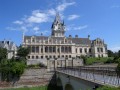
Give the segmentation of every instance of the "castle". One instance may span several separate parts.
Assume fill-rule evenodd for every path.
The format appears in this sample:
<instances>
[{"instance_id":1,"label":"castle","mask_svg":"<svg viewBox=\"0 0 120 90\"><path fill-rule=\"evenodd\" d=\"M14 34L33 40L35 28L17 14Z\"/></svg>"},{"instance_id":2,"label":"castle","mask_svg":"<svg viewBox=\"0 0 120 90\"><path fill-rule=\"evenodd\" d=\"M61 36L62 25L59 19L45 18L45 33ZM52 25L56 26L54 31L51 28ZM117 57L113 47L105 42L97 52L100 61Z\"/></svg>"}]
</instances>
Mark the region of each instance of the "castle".
<instances>
[{"instance_id":1,"label":"castle","mask_svg":"<svg viewBox=\"0 0 120 90\"><path fill-rule=\"evenodd\" d=\"M81 56L96 57L106 57L108 56L107 51L107 46L102 39L98 38L94 40L90 40L90 38L89 34L87 38L79 38L77 34L75 37L72 37L70 34L69 37L66 37L65 34L65 25L63 20L62 22L58 13L57 13L54 21L51 28L52 29L51 36L42 36L44 35L36 36L27 36L23 35L23 44L22 42L23 47L27 47L31 49L30 53L27 58L29 60L42 60L58 58L59 60L59 58L63 59L68 58L80 58Z\"/></svg>"}]
</instances>

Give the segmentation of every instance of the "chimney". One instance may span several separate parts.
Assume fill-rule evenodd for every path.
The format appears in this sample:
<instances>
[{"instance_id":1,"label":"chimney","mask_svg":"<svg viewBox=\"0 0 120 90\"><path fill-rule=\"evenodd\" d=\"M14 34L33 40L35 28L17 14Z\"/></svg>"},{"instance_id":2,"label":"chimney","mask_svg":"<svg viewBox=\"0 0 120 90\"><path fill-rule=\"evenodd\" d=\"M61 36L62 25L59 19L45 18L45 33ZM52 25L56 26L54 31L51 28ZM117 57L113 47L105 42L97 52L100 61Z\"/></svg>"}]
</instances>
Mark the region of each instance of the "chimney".
<instances>
[{"instance_id":1,"label":"chimney","mask_svg":"<svg viewBox=\"0 0 120 90\"><path fill-rule=\"evenodd\" d=\"M72 38L72 35L69 35L69 38Z\"/></svg>"},{"instance_id":2,"label":"chimney","mask_svg":"<svg viewBox=\"0 0 120 90\"><path fill-rule=\"evenodd\" d=\"M88 39L90 39L90 35L88 35Z\"/></svg>"},{"instance_id":3,"label":"chimney","mask_svg":"<svg viewBox=\"0 0 120 90\"><path fill-rule=\"evenodd\" d=\"M78 38L78 35L75 35L75 38Z\"/></svg>"}]
</instances>

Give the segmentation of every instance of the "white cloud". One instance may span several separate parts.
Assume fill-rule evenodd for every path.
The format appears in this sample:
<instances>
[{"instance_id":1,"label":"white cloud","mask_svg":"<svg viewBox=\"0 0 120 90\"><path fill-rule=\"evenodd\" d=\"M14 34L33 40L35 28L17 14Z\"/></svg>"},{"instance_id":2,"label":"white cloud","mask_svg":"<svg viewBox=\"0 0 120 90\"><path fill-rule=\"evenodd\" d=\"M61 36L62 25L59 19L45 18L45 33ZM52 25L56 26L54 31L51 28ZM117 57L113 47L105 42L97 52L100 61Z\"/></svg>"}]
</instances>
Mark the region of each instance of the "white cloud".
<instances>
[{"instance_id":1,"label":"white cloud","mask_svg":"<svg viewBox=\"0 0 120 90\"><path fill-rule=\"evenodd\" d=\"M40 30L40 28L36 26L36 27L33 28L34 31L36 31Z\"/></svg>"},{"instance_id":2,"label":"white cloud","mask_svg":"<svg viewBox=\"0 0 120 90\"><path fill-rule=\"evenodd\" d=\"M56 14L56 10L54 9L50 9L47 11L49 15L55 16Z\"/></svg>"},{"instance_id":3,"label":"white cloud","mask_svg":"<svg viewBox=\"0 0 120 90\"><path fill-rule=\"evenodd\" d=\"M69 15L68 18L68 20L72 20L76 19L80 17L79 15L73 14L74 15Z\"/></svg>"},{"instance_id":4,"label":"white cloud","mask_svg":"<svg viewBox=\"0 0 120 90\"><path fill-rule=\"evenodd\" d=\"M7 28L7 29L12 30L22 31L26 32L28 31L33 32L34 30L34 33L45 33L45 34L49 32L45 30L46 31L40 31L38 25L43 24L41 23L45 23L52 22L54 18L54 17L56 14L56 12L60 12L59 13L62 19L65 17L63 13L66 9L66 8L75 4L75 2L65 2L58 4L54 9L53 7L45 10L33 10L31 14L30 15L26 15L22 18L19 20L14 21L12 26ZM73 18L78 18L74 16Z\"/></svg>"},{"instance_id":5,"label":"white cloud","mask_svg":"<svg viewBox=\"0 0 120 90\"><path fill-rule=\"evenodd\" d=\"M47 18L49 18L47 14L43 12L38 11L40 10L36 10L34 11L33 11L31 16L28 17L27 21L30 23L39 23L48 22L49 19Z\"/></svg>"},{"instance_id":6,"label":"white cloud","mask_svg":"<svg viewBox=\"0 0 120 90\"><path fill-rule=\"evenodd\" d=\"M67 32L68 31L73 30L82 30L88 28L88 25L76 26L73 24L74 25L70 25L66 27Z\"/></svg>"},{"instance_id":7,"label":"white cloud","mask_svg":"<svg viewBox=\"0 0 120 90\"><path fill-rule=\"evenodd\" d=\"M25 26L21 26L19 27L8 27L5 29L13 31L18 31L27 32L28 30Z\"/></svg>"},{"instance_id":8,"label":"white cloud","mask_svg":"<svg viewBox=\"0 0 120 90\"><path fill-rule=\"evenodd\" d=\"M15 24L21 25L22 23L23 25L23 21L21 21L18 20L13 22Z\"/></svg>"},{"instance_id":9,"label":"white cloud","mask_svg":"<svg viewBox=\"0 0 120 90\"><path fill-rule=\"evenodd\" d=\"M69 2L71 3L64 2L66 3L63 3L57 6L56 10L59 12L60 12L64 11L67 7L75 4L75 2Z\"/></svg>"},{"instance_id":10,"label":"white cloud","mask_svg":"<svg viewBox=\"0 0 120 90\"><path fill-rule=\"evenodd\" d=\"M74 30L80 30L88 28L88 25L84 25L82 26L74 27Z\"/></svg>"}]
</instances>

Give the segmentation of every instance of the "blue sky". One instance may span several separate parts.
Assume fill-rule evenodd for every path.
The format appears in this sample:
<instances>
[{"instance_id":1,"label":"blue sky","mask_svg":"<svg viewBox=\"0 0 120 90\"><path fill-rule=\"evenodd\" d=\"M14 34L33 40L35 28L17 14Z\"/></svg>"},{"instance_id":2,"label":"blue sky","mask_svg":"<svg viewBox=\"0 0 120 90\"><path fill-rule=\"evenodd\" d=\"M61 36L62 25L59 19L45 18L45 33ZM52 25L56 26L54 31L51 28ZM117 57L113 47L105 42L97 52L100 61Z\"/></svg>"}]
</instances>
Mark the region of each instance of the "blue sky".
<instances>
[{"instance_id":1,"label":"blue sky","mask_svg":"<svg viewBox=\"0 0 120 90\"><path fill-rule=\"evenodd\" d=\"M26 35L40 35L42 32L44 36L45 35L49 36L51 33L51 25L54 19L56 12L56 11L60 13L60 15L64 21L66 26L66 36L70 35L70 33L73 37L77 34L81 37L86 37L90 34L92 40L99 37L99 38L104 39L104 40L108 45L108 49L110 49L114 51L117 51L120 47L120 0L0 0L0 40L1 40L5 39L14 41L19 46L22 42L22 32L25 32Z\"/></svg>"}]
</instances>

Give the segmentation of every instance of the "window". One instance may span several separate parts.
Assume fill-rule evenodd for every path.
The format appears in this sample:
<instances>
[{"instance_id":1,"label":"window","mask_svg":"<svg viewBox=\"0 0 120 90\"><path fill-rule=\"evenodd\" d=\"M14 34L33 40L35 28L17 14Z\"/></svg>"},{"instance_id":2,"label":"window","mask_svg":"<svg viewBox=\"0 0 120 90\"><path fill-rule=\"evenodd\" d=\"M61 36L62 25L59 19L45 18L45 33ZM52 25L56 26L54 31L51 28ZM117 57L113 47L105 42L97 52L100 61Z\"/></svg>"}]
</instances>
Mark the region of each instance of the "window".
<instances>
[{"instance_id":1,"label":"window","mask_svg":"<svg viewBox=\"0 0 120 90\"><path fill-rule=\"evenodd\" d=\"M58 57L59 58L60 58L59 54Z\"/></svg>"},{"instance_id":2,"label":"window","mask_svg":"<svg viewBox=\"0 0 120 90\"><path fill-rule=\"evenodd\" d=\"M87 53L87 48L84 49L85 53Z\"/></svg>"},{"instance_id":3,"label":"window","mask_svg":"<svg viewBox=\"0 0 120 90\"><path fill-rule=\"evenodd\" d=\"M52 47L49 47L49 52L52 52Z\"/></svg>"},{"instance_id":4,"label":"window","mask_svg":"<svg viewBox=\"0 0 120 90\"><path fill-rule=\"evenodd\" d=\"M103 53L101 56L103 57Z\"/></svg>"},{"instance_id":5,"label":"window","mask_svg":"<svg viewBox=\"0 0 120 90\"><path fill-rule=\"evenodd\" d=\"M64 47L62 45L61 50L61 52L64 52Z\"/></svg>"},{"instance_id":6,"label":"window","mask_svg":"<svg viewBox=\"0 0 120 90\"><path fill-rule=\"evenodd\" d=\"M34 59L34 56L32 56L32 59Z\"/></svg>"},{"instance_id":7,"label":"window","mask_svg":"<svg viewBox=\"0 0 120 90\"><path fill-rule=\"evenodd\" d=\"M36 53L39 53L39 46L36 46Z\"/></svg>"},{"instance_id":8,"label":"window","mask_svg":"<svg viewBox=\"0 0 120 90\"><path fill-rule=\"evenodd\" d=\"M48 56L44 56L47 58L48 58Z\"/></svg>"},{"instance_id":9,"label":"window","mask_svg":"<svg viewBox=\"0 0 120 90\"><path fill-rule=\"evenodd\" d=\"M41 48L41 53L43 53L43 48Z\"/></svg>"},{"instance_id":10,"label":"window","mask_svg":"<svg viewBox=\"0 0 120 90\"><path fill-rule=\"evenodd\" d=\"M49 57L50 58L52 58L51 54Z\"/></svg>"},{"instance_id":11,"label":"window","mask_svg":"<svg viewBox=\"0 0 120 90\"><path fill-rule=\"evenodd\" d=\"M101 48L101 52L103 52L103 48Z\"/></svg>"},{"instance_id":12,"label":"window","mask_svg":"<svg viewBox=\"0 0 120 90\"><path fill-rule=\"evenodd\" d=\"M76 54L77 52L77 47L76 49Z\"/></svg>"},{"instance_id":13,"label":"window","mask_svg":"<svg viewBox=\"0 0 120 90\"><path fill-rule=\"evenodd\" d=\"M35 48L36 47L32 46L32 52L35 53Z\"/></svg>"},{"instance_id":14,"label":"window","mask_svg":"<svg viewBox=\"0 0 120 90\"><path fill-rule=\"evenodd\" d=\"M61 56L64 58L64 55Z\"/></svg>"},{"instance_id":15,"label":"window","mask_svg":"<svg viewBox=\"0 0 120 90\"><path fill-rule=\"evenodd\" d=\"M45 52L48 52L48 47L45 47Z\"/></svg>"},{"instance_id":16,"label":"window","mask_svg":"<svg viewBox=\"0 0 120 90\"><path fill-rule=\"evenodd\" d=\"M67 54L68 50L67 47L65 47L65 51Z\"/></svg>"},{"instance_id":17,"label":"window","mask_svg":"<svg viewBox=\"0 0 120 90\"><path fill-rule=\"evenodd\" d=\"M36 59L38 59L38 56L36 56Z\"/></svg>"},{"instance_id":18,"label":"window","mask_svg":"<svg viewBox=\"0 0 120 90\"><path fill-rule=\"evenodd\" d=\"M56 52L56 47L53 47L53 52Z\"/></svg>"},{"instance_id":19,"label":"window","mask_svg":"<svg viewBox=\"0 0 120 90\"><path fill-rule=\"evenodd\" d=\"M99 48L97 48L97 52L99 52Z\"/></svg>"},{"instance_id":20,"label":"window","mask_svg":"<svg viewBox=\"0 0 120 90\"><path fill-rule=\"evenodd\" d=\"M71 47L69 47L69 53L71 53Z\"/></svg>"},{"instance_id":21,"label":"window","mask_svg":"<svg viewBox=\"0 0 120 90\"><path fill-rule=\"evenodd\" d=\"M100 55L97 56L100 57Z\"/></svg>"},{"instance_id":22,"label":"window","mask_svg":"<svg viewBox=\"0 0 120 90\"><path fill-rule=\"evenodd\" d=\"M69 55L69 58L71 58L71 55Z\"/></svg>"},{"instance_id":23,"label":"window","mask_svg":"<svg viewBox=\"0 0 120 90\"><path fill-rule=\"evenodd\" d=\"M35 39L32 39L32 42L35 42Z\"/></svg>"},{"instance_id":24,"label":"window","mask_svg":"<svg viewBox=\"0 0 120 90\"><path fill-rule=\"evenodd\" d=\"M82 53L82 48L80 48L80 53Z\"/></svg>"},{"instance_id":25,"label":"window","mask_svg":"<svg viewBox=\"0 0 120 90\"><path fill-rule=\"evenodd\" d=\"M68 58L68 55L66 55L66 58Z\"/></svg>"},{"instance_id":26,"label":"window","mask_svg":"<svg viewBox=\"0 0 120 90\"><path fill-rule=\"evenodd\" d=\"M41 59L43 59L43 56L41 56Z\"/></svg>"},{"instance_id":27,"label":"window","mask_svg":"<svg viewBox=\"0 0 120 90\"><path fill-rule=\"evenodd\" d=\"M28 56L28 59L30 59L30 56Z\"/></svg>"},{"instance_id":28,"label":"window","mask_svg":"<svg viewBox=\"0 0 120 90\"><path fill-rule=\"evenodd\" d=\"M89 50L90 54L91 52L91 47Z\"/></svg>"},{"instance_id":29,"label":"window","mask_svg":"<svg viewBox=\"0 0 120 90\"><path fill-rule=\"evenodd\" d=\"M58 54L59 52L59 47L57 50Z\"/></svg>"},{"instance_id":30,"label":"window","mask_svg":"<svg viewBox=\"0 0 120 90\"><path fill-rule=\"evenodd\" d=\"M54 54L53 58L57 57L55 56Z\"/></svg>"},{"instance_id":31,"label":"window","mask_svg":"<svg viewBox=\"0 0 120 90\"><path fill-rule=\"evenodd\" d=\"M28 45L28 49L30 50L31 53L31 46Z\"/></svg>"}]
</instances>

